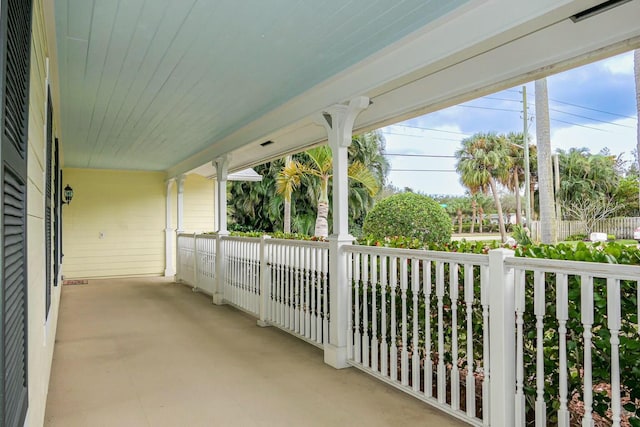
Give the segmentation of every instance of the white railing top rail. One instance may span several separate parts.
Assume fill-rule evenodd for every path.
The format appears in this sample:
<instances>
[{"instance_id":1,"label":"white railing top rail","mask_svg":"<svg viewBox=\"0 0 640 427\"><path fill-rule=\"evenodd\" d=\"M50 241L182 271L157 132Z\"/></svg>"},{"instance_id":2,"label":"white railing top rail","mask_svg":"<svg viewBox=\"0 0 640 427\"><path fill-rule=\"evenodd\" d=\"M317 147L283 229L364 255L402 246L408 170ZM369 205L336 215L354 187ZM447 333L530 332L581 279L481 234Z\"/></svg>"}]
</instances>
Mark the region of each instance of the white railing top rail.
<instances>
[{"instance_id":1,"label":"white railing top rail","mask_svg":"<svg viewBox=\"0 0 640 427\"><path fill-rule=\"evenodd\" d=\"M259 243L260 241L260 237L253 237L233 236L224 236L223 240L226 241L244 242L248 242Z\"/></svg>"},{"instance_id":2,"label":"white railing top rail","mask_svg":"<svg viewBox=\"0 0 640 427\"><path fill-rule=\"evenodd\" d=\"M181 232L177 234L177 237L193 237L197 235L197 233L191 233Z\"/></svg>"},{"instance_id":3,"label":"white railing top rail","mask_svg":"<svg viewBox=\"0 0 640 427\"><path fill-rule=\"evenodd\" d=\"M567 274L580 275L587 275L604 278L613 278L623 280L640 280L640 266L578 261L573 261L546 259L516 257L504 259L507 267L524 269L536 271L553 272L559 272Z\"/></svg>"},{"instance_id":4,"label":"white railing top rail","mask_svg":"<svg viewBox=\"0 0 640 427\"><path fill-rule=\"evenodd\" d=\"M341 248L347 252L366 254L371 254L395 257L402 257L426 259L438 261L461 263L470 263L478 265L489 265L489 255L483 254L461 253L414 249L391 248L375 246L345 245Z\"/></svg>"},{"instance_id":5,"label":"white railing top rail","mask_svg":"<svg viewBox=\"0 0 640 427\"><path fill-rule=\"evenodd\" d=\"M218 237L217 234L207 233L199 233L201 234L196 234L196 238L201 239L215 239Z\"/></svg>"},{"instance_id":6,"label":"white railing top rail","mask_svg":"<svg viewBox=\"0 0 640 427\"><path fill-rule=\"evenodd\" d=\"M301 247L312 247L329 248L329 243L320 241L301 240L285 239L277 239L271 238L266 241L266 245L279 245Z\"/></svg>"}]
</instances>

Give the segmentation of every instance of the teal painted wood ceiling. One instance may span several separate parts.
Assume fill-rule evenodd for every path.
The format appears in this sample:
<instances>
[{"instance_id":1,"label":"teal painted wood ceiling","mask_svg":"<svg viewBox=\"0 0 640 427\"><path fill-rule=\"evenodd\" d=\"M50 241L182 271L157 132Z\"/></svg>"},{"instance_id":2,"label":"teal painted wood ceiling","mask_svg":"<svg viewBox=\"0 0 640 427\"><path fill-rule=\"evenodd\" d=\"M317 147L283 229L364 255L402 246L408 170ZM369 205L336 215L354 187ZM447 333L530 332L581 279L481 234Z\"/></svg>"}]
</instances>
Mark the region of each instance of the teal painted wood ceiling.
<instances>
[{"instance_id":1,"label":"teal painted wood ceiling","mask_svg":"<svg viewBox=\"0 0 640 427\"><path fill-rule=\"evenodd\" d=\"M66 167L163 170L194 154L303 92L458 7L468 0L173 0L56 0L55 5L60 94L61 135Z\"/></svg>"}]
</instances>

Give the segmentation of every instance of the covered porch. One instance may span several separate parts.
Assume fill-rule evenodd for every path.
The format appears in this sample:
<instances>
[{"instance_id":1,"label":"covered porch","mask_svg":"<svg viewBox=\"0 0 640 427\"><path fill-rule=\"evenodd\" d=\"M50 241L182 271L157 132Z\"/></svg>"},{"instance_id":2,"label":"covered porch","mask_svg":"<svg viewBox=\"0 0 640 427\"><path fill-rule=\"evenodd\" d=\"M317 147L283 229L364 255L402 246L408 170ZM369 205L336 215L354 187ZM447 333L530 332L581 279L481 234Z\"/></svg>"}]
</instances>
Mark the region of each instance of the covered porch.
<instances>
[{"instance_id":1,"label":"covered porch","mask_svg":"<svg viewBox=\"0 0 640 427\"><path fill-rule=\"evenodd\" d=\"M257 425L356 426L420 425L456 426L462 423L358 370L336 370L324 363L322 351L276 328L256 328L255 319L229 306L211 305L211 298L188 287L163 278L90 280L87 285L64 285L45 419L45 426L166 426Z\"/></svg>"}]
</instances>

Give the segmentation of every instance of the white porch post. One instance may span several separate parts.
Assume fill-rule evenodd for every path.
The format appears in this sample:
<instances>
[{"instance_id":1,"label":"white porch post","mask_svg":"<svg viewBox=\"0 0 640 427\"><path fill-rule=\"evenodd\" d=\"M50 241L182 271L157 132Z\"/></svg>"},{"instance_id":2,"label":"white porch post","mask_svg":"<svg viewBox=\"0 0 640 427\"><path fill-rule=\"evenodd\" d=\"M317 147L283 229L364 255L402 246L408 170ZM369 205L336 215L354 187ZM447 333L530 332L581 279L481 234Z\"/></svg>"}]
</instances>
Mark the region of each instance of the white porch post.
<instances>
[{"instance_id":1,"label":"white porch post","mask_svg":"<svg viewBox=\"0 0 640 427\"><path fill-rule=\"evenodd\" d=\"M327 109L322 116L322 123L328 132L328 140L333 156L333 232L329 238L330 243L329 262L329 272L331 283L329 295L330 301L330 327L329 332L330 342L324 346L324 362L339 369L348 367L347 360L348 318L350 311L347 302L350 285L348 281L348 259L341 249L343 245L352 243L354 239L348 232L348 150L352 140L353 126L358 114L369 106L369 97L359 97L351 100L348 105L335 105Z\"/></svg>"},{"instance_id":2,"label":"white porch post","mask_svg":"<svg viewBox=\"0 0 640 427\"><path fill-rule=\"evenodd\" d=\"M497 249L489 251L489 293L490 303L489 336L490 358L489 364L490 370L490 398L488 414L490 425L501 426L516 426L515 408L516 402L515 396L516 388L515 372L516 368L515 335L515 303L514 274L513 269L505 267L505 258L513 257L514 251L505 249Z\"/></svg>"},{"instance_id":3,"label":"white porch post","mask_svg":"<svg viewBox=\"0 0 640 427\"><path fill-rule=\"evenodd\" d=\"M184 232L184 208L183 203L184 183L186 176L181 174L177 179L177 229L176 231L178 234Z\"/></svg>"},{"instance_id":4,"label":"white porch post","mask_svg":"<svg viewBox=\"0 0 640 427\"><path fill-rule=\"evenodd\" d=\"M171 191L174 181L173 177L166 181L166 216L165 239L165 269L164 276L167 277L175 275L175 270L173 264L173 248L174 230L172 227L172 214Z\"/></svg>"},{"instance_id":5,"label":"white porch post","mask_svg":"<svg viewBox=\"0 0 640 427\"><path fill-rule=\"evenodd\" d=\"M226 210L227 208L226 187L228 171L229 157L224 156L216 159L213 163L216 169L215 201L217 226L216 253L216 271L215 288L213 298L213 303L219 305L223 304L224 300L225 260L224 247L222 243L225 237L229 235L227 228L227 217Z\"/></svg>"}]
</instances>

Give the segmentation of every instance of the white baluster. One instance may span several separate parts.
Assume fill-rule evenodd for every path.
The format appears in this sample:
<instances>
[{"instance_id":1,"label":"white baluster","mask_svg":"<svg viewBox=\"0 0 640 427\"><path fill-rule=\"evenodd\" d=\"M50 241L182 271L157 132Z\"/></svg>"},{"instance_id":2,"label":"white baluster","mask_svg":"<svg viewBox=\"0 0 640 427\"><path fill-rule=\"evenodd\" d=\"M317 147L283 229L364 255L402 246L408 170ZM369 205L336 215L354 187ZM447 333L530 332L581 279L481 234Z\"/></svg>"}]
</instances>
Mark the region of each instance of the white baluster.
<instances>
[{"instance_id":1,"label":"white baluster","mask_svg":"<svg viewBox=\"0 0 640 427\"><path fill-rule=\"evenodd\" d=\"M347 342L347 359L353 361L354 361L353 328L354 307L353 304L353 289L354 279L353 274L354 268L347 268L347 286L349 286L349 291L347 294L347 306L348 310L347 323L347 329L348 333ZM353 267L353 264L358 254L349 251L347 254L347 263Z\"/></svg>"},{"instance_id":2,"label":"white baluster","mask_svg":"<svg viewBox=\"0 0 640 427\"><path fill-rule=\"evenodd\" d=\"M407 315L407 300L408 278L408 259L404 258L400 258L400 266L401 274L400 278L401 298L402 307L401 328L402 335L401 337L402 341L401 356L401 383L404 387L408 385L408 378L409 374L408 369L408 352Z\"/></svg>"},{"instance_id":3,"label":"white baluster","mask_svg":"<svg viewBox=\"0 0 640 427\"><path fill-rule=\"evenodd\" d=\"M445 284L444 281L444 262L436 261L436 291L438 315L438 366L437 370L438 398L439 403L445 404L446 386L446 373L444 361L444 347L443 302Z\"/></svg>"},{"instance_id":4,"label":"white baluster","mask_svg":"<svg viewBox=\"0 0 640 427\"><path fill-rule=\"evenodd\" d=\"M451 405L454 410L459 409L459 400L460 392L458 360L459 360L458 339L458 325L457 312L459 292L458 284L459 280L458 274L459 268L457 263L450 263L450 284L449 291L451 303L452 317L452 357L451 380Z\"/></svg>"},{"instance_id":5,"label":"white baluster","mask_svg":"<svg viewBox=\"0 0 640 427\"><path fill-rule=\"evenodd\" d=\"M361 281L360 277L361 271L361 262L362 254L358 253L355 257L353 269L354 269L354 288L355 310L355 316L353 336L355 351L355 362L362 363L362 344L360 328L360 294L359 289L361 285Z\"/></svg>"},{"instance_id":6,"label":"white baluster","mask_svg":"<svg viewBox=\"0 0 640 427\"><path fill-rule=\"evenodd\" d=\"M294 284L295 288L294 295L294 328L295 332L299 334L301 330L300 320L301 312L301 291L300 276L301 272L300 267L301 263L300 256L300 247L298 246L293 247L294 255Z\"/></svg>"},{"instance_id":7,"label":"white baluster","mask_svg":"<svg viewBox=\"0 0 640 427\"><path fill-rule=\"evenodd\" d=\"M525 310L525 271L517 268L514 272L515 284L514 292L515 296L516 328L516 386L515 409L515 420L518 425L524 427L525 423L525 407L524 384L524 346L523 327L524 321L523 314Z\"/></svg>"},{"instance_id":8,"label":"white baluster","mask_svg":"<svg viewBox=\"0 0 640 427\"><path fill-rule=\"evenodd\" d=\"M391 333L390 337L391 341L389 358L390 362L390 377L393 381L398 379L398 363L396 317L396 298L397 276L397 268L398 260L395 256L390 259L391 265L389 281L391 292L391 302L390 306L391 316Z\"/></svg>"},{"instance_id":9,"label":"white baluster","mask_svg":"<svg viewBox=\"0 0 640 427\"><path fill-rule=\"evenodd\" d=\"M311 337L310 296L310 282L309 284L310 277L309 273L310 261L310 247L305 247L303 251L304 255L303 269L304 274L304 336L308 339L312 339Z\"/></svg>"},{"instance_id":10,"label":"white baluster","mask_svg":"<svg viewBox=\"0 0 640 427\"><path fill-rule=\"evenodd\" d=\"M420 261L417 259L412 259L411 280L411 287L413 303L412 312L412 321L413 325L412 336L412 385L414 392L420 392L420 365L419 334L419 317L418 298L420 290Z\"/></svg>"},{"instance_id":11,"label":"white baluster","mask_svg":"<svg viewBox=\"0 0 640 427\"><path fill-rule=\"evenodd\" d=\"M322 252L323 254L323 293L324 297L323 304L323 337L324 343L329 343L329 307L328 303L329 293L328 284L329 262L328 251L326 250ZM334 286L338 286L337 282Z\"/></svg>"},{"instance_id":12,"label":"white baluster","mask_svg":"<svg viewBox=\"0 0 640 427\"><path fill-rule=\"evenodd\" d=\"M311 339L317 342L321 342L319 337L317 334L318 329L317 325L318 313L317 292L319 279L317 273L316 261L318 250L317 248L311 248L310 271L311 283L310 282L311 291L310 300L311 298L310 317ZM352 277L350 277L349 284L352 283Z\"/></svg>"},{"instance_id":13,"label":"white baluster","mask_svg":"<svg viewBox=\"0 0 640 427\"><path fill-rule=\"evenodd\" d=\"M619 427L621 419L620 373L619 352L619 346L620 342L619 337L621 322L620 293L620 280L613 278L607 278L607 326L611 335L610 341L611 345L611 399L612 421L612 427Z\"/></svg>"},{"instance_id":14,"label":"white baluster","mask_svg":"<svg viewBox=\"0 0 640 427\"><path fill-rule=\"evenodd\" d=\"M433 374L432 353L431 349L432 345L431 340L431 293L432 289L431 270L431 266L432 262L429 260L423 260L423 292L425 304L425 350L424 373L424 392L427 397L431 397L433 393Z\"/></svg>"},{"instance_id":15,"label":"white baluster","mask_svg":"<svg viewBox=\"0 0 640 427\"><path fill-rule=\"evenodd\" d=\"M370 345L368 327L368 296L369 264L369 258L368 254L363 254L362 265L362 276L363 298L362 309L363 313L362 352L362 362L364 367L369 367L369 343Z\"/></svg>"},{"instance_id":16,"label":"white baluster","mask_svg":"<svg viewBox=\"0 0 640 427\"><path fill-rule=\"evenodd\" d=\"M558 320L559 344L559 357L560 361L559 368L559 398L560 406L558 410L558 427L569 427L568 394L567 362L566 339L566 322L568 319L568 279L567 274L557 273L556 278L556 316Z\"/></svg>"},{"instance_id":17,"label":"white baluster","mask_svg":"<svg viewBox=\"0 0 640 427\"><path fill-rule=\"evenodd\" d=\"M323 255L324 251L318 249L316 252L315 288L316 300L316 332L317 336L316 341L320 343L324 342L323 331L323 320L324 312L322 306L323 302L322 297L322 280L323 282L322 273L322 263Z\"/></svg>"},{"instance_id":18,"label":"white baluster","mask_svg":"<svg viewBox=\"0 0 640 427\"><path fill-rule=\"evenodd\" d=\"M475 406L475 385L474 366L473 343L473 313L474 291L474 266L471 264L464 264L464 298L466 306L466 359L467 365L466 388L466 412L468 417L475 417L476 413Z\"/></svg>"},{"instance_id":19,"label":"white baluster","mask_svg":"<svg viewBox=\"0 0 640 427\"><path fill-rule=\"evenodd\" d=\"M489 296L490 292L489 283L489 269L487 265L482 265L480 270L481 278L481 300L483 323L483 357L482 364L484 376L482 386L483 426L489 426L491 422L489 413L490 403L490 385L491 381L490 364L489 337Z\"/></svg>"},{"instance_id":20,"label":"white baluster","mask_svg":"<svg viewBox=\"0 0 640 427\"><path fill-rule=\"evenodd\" d=\"M389 375L388 366L388 352L387 332L388 328L387 321L387 302L386 298L387 294L387 286L388 282L387 269L388 258L385 256L381 256L380 263L381 269L380 273L381 299L381 338L380 371L384 377Z\"/></svg>"},{"instance_id":21,"label":"white baluster","mask_svg":"<svg viewBox=\"0 0 640 427\"><path fill-rule=\"evenodd\" d=\"M584 415L582 421L582 427L593 427L594 423L592 415L593 407L592 360L591 345L592 347L592 329L594 314L593 287L593 277L588 275L581 275L581 319L584 329L583 333L584 343L584 364L583 387Z\"/></svg>"},{"instance_id":22,"label":"white baluster","mask_svg":"<svg viewBox=\"0 0 640 427\"><path fill-rule=\"evenodd\" d=\"M371 298L372 302L372 311L371 350L371 367L374 371L378 371L379 361L378 362L379 353L377 309L377 293L378 281L377 277L378 255L372 255L370 265L371 280L372 286L371 285L372 294Z\"/></svg>"},{"instance_id":23,"label":"white baluster","mask_svg":"<svg viewBox=\"0 0 640 427\"><path fill-rule=\"evenodd\" d=\"M546 305L545 298L545 273L542 271L534 271L534 313L536 317L536 331L537 335L536 344L536 390L535 419L536 427L546 427L546 403L544 399L545 374L544 369L544 318Z\"/></svg>"}]
</instances>

